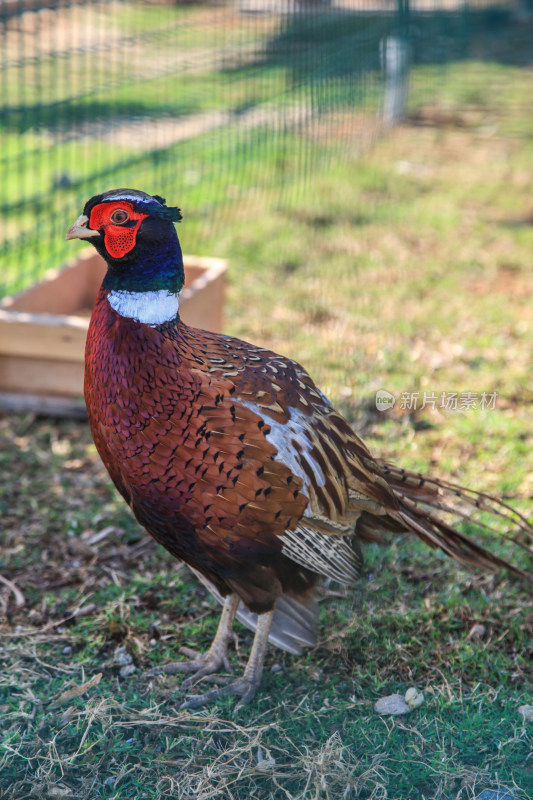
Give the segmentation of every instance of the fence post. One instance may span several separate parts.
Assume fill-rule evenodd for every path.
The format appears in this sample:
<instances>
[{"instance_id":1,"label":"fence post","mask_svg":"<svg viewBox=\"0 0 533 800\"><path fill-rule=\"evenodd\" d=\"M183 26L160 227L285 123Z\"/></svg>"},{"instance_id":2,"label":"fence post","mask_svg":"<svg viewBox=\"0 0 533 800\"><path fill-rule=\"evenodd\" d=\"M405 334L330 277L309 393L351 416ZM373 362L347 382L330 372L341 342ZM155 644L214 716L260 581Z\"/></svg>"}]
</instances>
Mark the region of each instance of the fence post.
<instances>
[{"instance_id":1,"label":"fence post","mask_svg":"<svg viewBox=\"0 0 533 800\"><path fill-rule=\"evenodd\" d=\"M409 37L409 0L397 0L397 31L383 39L380 44L380 52L382 68L385 78L385 90L383 106L383 121L385 125L393 125L404 119L406 115L408 98L410 50Z\"/></svg>"}]
</instances>

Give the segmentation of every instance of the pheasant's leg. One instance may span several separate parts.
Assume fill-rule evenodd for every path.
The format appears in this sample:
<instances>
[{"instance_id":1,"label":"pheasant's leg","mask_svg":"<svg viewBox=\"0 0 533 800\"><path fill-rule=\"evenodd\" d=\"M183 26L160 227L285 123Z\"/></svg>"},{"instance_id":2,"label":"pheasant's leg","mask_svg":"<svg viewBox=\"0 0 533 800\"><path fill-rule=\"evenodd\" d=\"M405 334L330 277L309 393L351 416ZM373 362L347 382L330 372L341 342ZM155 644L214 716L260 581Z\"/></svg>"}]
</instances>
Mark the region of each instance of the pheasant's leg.
<instances>
[{"instance_id":1,"label":"pheasant's leg","mask_svg":"<svg viewBox=\"0 0 533 800\"><path fill-rule=\"evenodd\" d=\"M241 696L236 709L252 700L259 686L262 676L264 661L268 643L268 638L274 613L273 610L258 616L257 628L248 662L242 677L221 688L214 689L202 695L195 695L181 705L180 710L197 707L211 702L221 697L235 694Z\"/></svg>"},{"instance_id":2,"label":"pheasant's leg","mask_svg":"<svg viewBox=\"0 0 533 800\"><path fill-rule=\"evenodd\" d=\"M217 671L223 666L228 672L230 669L227 654L228 645L232 635L232 625L239 603L239 597L234 593L225 598L217 631L208 651L204 654L200 654L192 660L181 662L172 662L149 671L149 675L160 674L172 674L178 672L195 672L192 676L183 682L182 687L187 688L201 678Z\"/></svg>"}]
</instances>

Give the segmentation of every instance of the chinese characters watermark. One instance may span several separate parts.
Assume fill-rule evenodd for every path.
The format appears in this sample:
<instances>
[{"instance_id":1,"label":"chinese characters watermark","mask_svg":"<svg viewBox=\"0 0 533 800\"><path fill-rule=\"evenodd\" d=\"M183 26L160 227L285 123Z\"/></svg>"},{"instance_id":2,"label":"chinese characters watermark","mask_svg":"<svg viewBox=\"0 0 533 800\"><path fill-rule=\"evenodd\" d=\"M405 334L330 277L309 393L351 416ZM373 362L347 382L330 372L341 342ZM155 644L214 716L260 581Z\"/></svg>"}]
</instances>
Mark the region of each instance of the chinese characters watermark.
<instances>
[{"instance_id":1,"label":"chinese characters watermark","mask_svg":"<svg viewBox=\"0 0 533 800\"><path fill-rule=\"evenodd\" d=\"M476 392L468 391L460 392L444 391L437 393L428 391L402 392L399 398L385 389L381 389L376 392L375 402L378 410L384 412L394 407L397 402L400 409L410 411L429 409L434 410L457 411L494 410L497 402L498 392Z\"/></svg>"}]
</instances>

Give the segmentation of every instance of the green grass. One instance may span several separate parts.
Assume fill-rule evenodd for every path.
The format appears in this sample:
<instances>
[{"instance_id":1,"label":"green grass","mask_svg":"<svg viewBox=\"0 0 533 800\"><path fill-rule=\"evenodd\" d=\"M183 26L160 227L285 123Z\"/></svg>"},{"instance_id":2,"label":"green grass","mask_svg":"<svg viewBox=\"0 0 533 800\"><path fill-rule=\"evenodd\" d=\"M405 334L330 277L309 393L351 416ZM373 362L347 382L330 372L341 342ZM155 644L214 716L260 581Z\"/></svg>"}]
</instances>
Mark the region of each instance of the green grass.
<instances>
[{"instance_id":1,"label":"green grass","mask_svg":"<svg viewBox=\"0 0 533 800\"><path fill-rule=\"evenodd\" d=\"M520 726L516 707L528 701L527 666L528 633L522 622L528 606L521 591L505 582L474 578L411 542L367 549L367 577L343 599L333 595L323 600L322 635L318 649L298 660L275 651L269 656L263 690L254 704L232 721L231 700L200 713L178 712L179 682L169 678L151 687L141 670L172 658L181 644L205 648L216 628L213 604L186 573L148 541L116 499L98 463L86 428L70 423L55 424L18 417L2 421L3 441L13 441L9 467L26 475L7 508L8 550L15 550L8 575L26 595L26 611L12 609L2 635L2 787L7 797L20 798L61 788L75 796L127 798L188 797L201 785L203 796L272 797L356 796L425 797L462 788L465 797L474 797L476 787L499 782L527 787L527 739ZM414 684L426 691L426 704L410 717L394 720L379 717L371 711L374 700L391 691L402 691ZM122 680L113 656L118 647L127 648L138 671ZM94 689L58 704L62 694L101 672L103 677ZM487 634L481 641L466 638L474 622L486 625ZM115 529L94 546L89 543L111 521ZM32 558L30 542L38 543L41 559ZM82 607L81 617L65 623L73 609ZM243 652L251 637L240 630ZM259 751L268 764L258 769Z\"/></svg>"},{"instance_id":2,"label":"green grass","mask_svg":"<svg viewBox=\"0 0 533 800\"><path fill-rule=\"evenodd\" d=\"M532 796L531 723L524 723L517 708L532 703L531 598L526 589L503 576L474 575L412 540L393 539L385 547L367 547L365 575L352 591L324 591L319 646L299 659L271 649L258 699L234 718L232 699L193 713L180 712L180 678L146 678L145 670L178 657L182 645L205 650L216 628L217 608L204 590L139 528L110 485L84 424L26 416L0 418L0 511L3 522L0 574L16 585L24 600L0 583L0 609L3 613L0 682L0 796L14 800L31 797L262 800L362 798L472 800L486 787L508 786L520 800ZM190 177L180 176L179 196L156 163L149 188L181 203L186 215L178 230L185 250L230 257L225 330L299 359L377 454L509 498L514 506L531 513L531 403L531 259L533 232L529 175L533 166L525 87L531 84L531 70L486 66L486 82L503 73L510 85L489 131L484 121L494 113L490 92L480 97L473 116L444 122L435 111L465 110L460 65L446 72L445 95L435 92L429 109L414 95L413 111L426 110L425 122L398 128L362 158L341 148L322 154L302 196L288 178L280 193L278 176L297 174L298 142L290 139L284 152L262 139L249 147L239 173L240 203L225 209L224 225L209 232L206 220L223 203L222 188L202 197L202 178L225 154L204 137L187 151ZM498 392L494 411L375 411L375 391L382 387L394 392ZM381 717L372 711L376 699L412 686L424 691L426 702L408 717ZM243 669L252 635L238 626L238 652L232 652L233 672ZM124 677L116 657L118 648L125 649L137 671ZM100 681L80 694L64 694L101 674ZM148 180L153 163L136 177ZM269 177L261 189L256 175Z\"/></svg>"}]
</instances>

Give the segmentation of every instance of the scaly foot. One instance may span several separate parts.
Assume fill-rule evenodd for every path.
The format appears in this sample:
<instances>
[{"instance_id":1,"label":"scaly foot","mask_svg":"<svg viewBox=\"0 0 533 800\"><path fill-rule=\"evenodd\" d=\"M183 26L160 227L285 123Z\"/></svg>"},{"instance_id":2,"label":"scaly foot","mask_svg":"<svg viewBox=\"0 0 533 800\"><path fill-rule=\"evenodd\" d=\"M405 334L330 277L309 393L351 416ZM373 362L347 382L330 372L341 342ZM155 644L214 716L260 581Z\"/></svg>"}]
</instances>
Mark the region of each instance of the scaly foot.
<instances>
[{"instance_id":1,"label":"scaly foot","mask_svg":"<svg viewBox=\"0 0 533 800\"><path fill-rule=\"evenodd\" d=\"M212 702L220 698L230 695L237 695L241 697L235 708L235 711L252 700L260 684L270 628L274 612L272 611L259 615L254 641L248 662L242 677L233 681L225 686L211 690L201 695L193 695L180 706L180 710L198 707ZM186 688L185 681L182 687Z\"/></svg>"},{"instance_id":2,"label":"scaly foot","mask_svg":"<svg viewBox=\"0 0 533 800\"><path fill-rule=\"evenodd\" d=\"M200 695L194 695L180 705L179 709L182 710L200 707L200 706L211 703L220 698L232 695L237 695L241 698L235 707L235 711L253 699L260 684L260 679L253 681L244 676L235 680L223 687L217 688Z\"/></svg>"},{"instance_id":3,"label":"scaly foot","mask_svg":"<svg viewBox=\"0 0 533 800\"><path fill-rule=\"evenodd\" d=\"M183 683L183 688L188 688L203 677L218 671L223 667L226 671L231 672L227 655L228 645L232 635L232 625L239 602L239 597L234 594L226 596L217 632L209 649L204 655L188 648L181 648L179 651L192 658L190 661L172 662L150 670L147 675L174 674L178 672L193 672L194 674Z\"/></svg>"},{"instance_id":4,"label":"scaly foot","mask_svg":"<svg viewBox=\"0 0 533 800\"><path fill-rule=\"evenodd\" d=\"M213 645L206 653L202 654L188 648L180 648L180 652L189 657L192 660L176 662L171 662L147 671L147 676L153 676L163 674L171 675L181 672L193 672L194 674L182 683L182 687L186 689L191 687L195 683L202 678L217 672L223 669L227 672L231 672L231 668L229 662L226 651L222 648L213 648Z\"/></svg>"}]
</instances>

